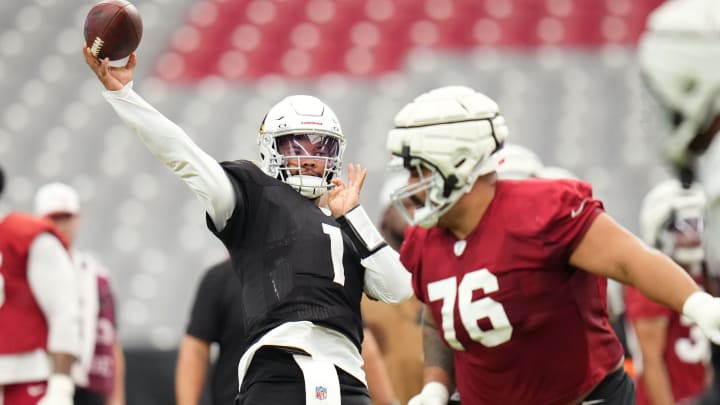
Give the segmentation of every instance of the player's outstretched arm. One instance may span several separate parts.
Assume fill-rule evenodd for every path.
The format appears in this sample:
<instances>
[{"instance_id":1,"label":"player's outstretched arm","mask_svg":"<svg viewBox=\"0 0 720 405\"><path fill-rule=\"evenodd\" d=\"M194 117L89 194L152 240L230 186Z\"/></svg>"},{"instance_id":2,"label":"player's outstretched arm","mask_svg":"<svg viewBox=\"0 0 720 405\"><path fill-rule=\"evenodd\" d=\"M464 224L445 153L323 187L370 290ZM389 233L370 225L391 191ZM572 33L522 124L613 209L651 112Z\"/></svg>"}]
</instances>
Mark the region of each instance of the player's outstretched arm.
<instances>
[{"instance_id":1,"label":"player's outstretched arm","mask_svg":"<svg viewBox=\"0 0 720 405\"><path fill-rule=\"evenodd\" d=\"M592 223L582 240L570 256L570 263L574 266L592 273L612 278L625 284L636 287L640 292L649 298L691 318L713 342L720 343L720 299L701 291L693 279L679 266L668 257L655 249L649 247L606 215L601 213Z\"/></svg>"},{"instance_id":2,"label":"player's outstretched arm","mask_svg":"<svg viewBox=\"0 0 720 405\"><path fill-rule=\"evenodd\" d=\"M137 57L135 53L131 54L125 66L115 67L110 65L107 59L101 61L92 56L89 48L85 45L83 52L87 64L95 74L106 90L103 95L123 121L131 128L150 151L188 185L203 204L217 230L222 230L235 207L235 194L229 179L217 161L196 145L182 129L163 115L133 91L133 80Z\"/></svg>"}]
</instances>

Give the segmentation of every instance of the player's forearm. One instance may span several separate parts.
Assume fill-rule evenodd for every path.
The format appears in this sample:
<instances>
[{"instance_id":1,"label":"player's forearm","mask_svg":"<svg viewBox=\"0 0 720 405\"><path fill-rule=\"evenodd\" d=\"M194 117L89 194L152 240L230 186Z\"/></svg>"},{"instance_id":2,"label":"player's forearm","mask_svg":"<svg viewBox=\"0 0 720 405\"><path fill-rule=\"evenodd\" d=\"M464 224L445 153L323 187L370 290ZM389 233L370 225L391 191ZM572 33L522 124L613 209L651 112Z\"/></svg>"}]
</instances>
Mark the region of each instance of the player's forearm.
<instances>
[{"instance_id":1,"label":"player's forearm","mask_svg":"<svg viewBox=\"0 0 720 405\"><path fill-rule=\"evenodd\" d=\"M383 356L371 331L365 328L365 337L362 344L362 354L364 362L364 368L366 375L368 386L373 403L382 405L387 404L393 404L397 401Z\"/></svg>"},{"instance_id":2,"label":"player's forearm","mask_svg":"<svg viewBox=\"0 0 720 405\"><path fill-rule=\"evenodd\" d=\"M452 349L446 346L440 337L439 332L430 313L427 308L423 308L423 343L424 363L425 367L423 373L424 384L433 381L439 382L446 386L450 392L454 387L454 358Z\"/></svg>"},{"instance_id":3,"label":"player's forearm","mask_svg":"<svg viewBox=\"0 0 720 405\"><path fill-rule=\"evenodd\" d=\"M635 286L642 294L655 301L671 308L679 313L682 313L684 303L689 296L700 289L692 278L680 267L669 258L661 253L653 249L646 249L640 254L636 254L625 266L629 284Z\"/></svg>"},{"instance_id":4,"label":"player's forearm","mask_svg":"<svg viewBox=\"0 0 720 405\"><path fill-rule=\"evenodd\" d=\"M69 375L71 371L72 366L75 361L75 357L72 355L64 353L60 353L50 352L49 355L51 360L52 368L52 374L60 374Z\"/></svg>"},{"instance_id":5,"label":"player's forearm","mask_svg":"<svg viewBox=\"0 0 720 405\"><path fill-rule=\"evenodd\" d=\"M125 405L126 400L125 397L125 359L123 351L118 341L117 340L113 346L113 353L115 369L113 388L109 398L108 397L107 405Z\"/></svg>"},{"instance_id":6,"label":"player's forearm","mask_svg":"<svg viewBox=\"0 0 720 405\"><path fill-rule=\"evenodd\" d=\"M655 405L674 405L673 395L666 367L661 358L650 362L645 362L643 368L643 377L646 391L650 404Z\"/></svg>"},{"instance_id":7,"label":"player's forearm","mask_svg":"<svg viewBox=\"0 0 720 405\"><path fill-rule=\"evenodd\" d=\"M207 372L209 360L209 346L192 337L186 336L183 340L179 351L175 379L175 387L176 401L177 405L198 405L202 392Z\"/></svg>"},{"instance_id":8,"label":"player's forearm","mask_svg":"<svg viewBox=\"0 0 720 405\"><path fill-rule=\"evenodd\" d=\"M167 118L133 91L131 82L120 91L104 91L103 95L119 116L134 132L150 151L155 156L182 179L193 191L203 204L218 229L222 229L235 206L234 190L226 174L218 162L194 143L184 130Z\"/></svg>"}]
</instances>

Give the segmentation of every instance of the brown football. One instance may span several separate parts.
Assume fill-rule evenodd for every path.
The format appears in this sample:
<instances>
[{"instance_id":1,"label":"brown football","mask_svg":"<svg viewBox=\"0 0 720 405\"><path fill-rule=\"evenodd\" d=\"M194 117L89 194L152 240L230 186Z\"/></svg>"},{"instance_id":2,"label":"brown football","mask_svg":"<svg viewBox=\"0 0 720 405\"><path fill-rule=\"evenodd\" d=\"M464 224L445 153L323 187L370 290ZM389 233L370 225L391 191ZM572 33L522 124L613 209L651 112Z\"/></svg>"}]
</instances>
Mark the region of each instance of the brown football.
<instances>
[{"instance_id":1,"label":"brown football","mask_svg":"<svg viewBox=\"0 0 720 405\"><path fill-rule=\"evenodd\" d=\"M112 61L122 59L128 56L137 49L141 40L143 30L141 17L136 7L127 1L123 0L104 0L91 8L86 17L84 25L84 37L94 56L101 60L107 57Z\"/></svg>"}]
</instances>

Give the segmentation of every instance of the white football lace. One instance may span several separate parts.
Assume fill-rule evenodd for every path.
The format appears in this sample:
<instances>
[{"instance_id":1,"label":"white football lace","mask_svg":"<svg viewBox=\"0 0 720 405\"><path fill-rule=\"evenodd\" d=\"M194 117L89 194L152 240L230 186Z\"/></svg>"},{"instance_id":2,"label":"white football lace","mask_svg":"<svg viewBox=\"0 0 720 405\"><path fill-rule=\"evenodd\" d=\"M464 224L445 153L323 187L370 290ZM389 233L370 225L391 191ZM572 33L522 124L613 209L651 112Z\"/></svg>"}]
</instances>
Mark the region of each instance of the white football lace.
<instances>
[{"instance_id":1,"label":"white football lace","mask_svg":"<svg viewBox=\"0 0 720 405\"><path fill-rule=\"evenodd\" d=\"M91 52L93 56L97 57L104 44L104 42L100 37L96 37L93 43L91 48Z\"/></svg>"}]
</instances>

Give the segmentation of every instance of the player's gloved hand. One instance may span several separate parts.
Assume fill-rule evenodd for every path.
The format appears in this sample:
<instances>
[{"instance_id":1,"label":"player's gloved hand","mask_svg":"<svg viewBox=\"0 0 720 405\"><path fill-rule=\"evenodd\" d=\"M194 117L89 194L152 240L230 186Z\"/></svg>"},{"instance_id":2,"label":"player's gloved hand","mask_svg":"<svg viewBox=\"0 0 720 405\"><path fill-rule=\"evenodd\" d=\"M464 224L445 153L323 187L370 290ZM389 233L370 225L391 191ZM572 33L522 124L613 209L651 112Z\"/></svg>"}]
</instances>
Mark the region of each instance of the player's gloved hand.
<instances>
[{"instance_id":1,"label":"player's gloved hand","mask_svg":"<svg viewBox=\"0 0 720 405\"><path fill-rule=\"evenodd\" d=\"M67 375L63 374L53 374L48 381L45 394L36 405L73 405L73 400L75 385L71 378Z\"/></svg>"},{"instance_id":2,"label":"player's gloved hand","mask_svg":"<svg viewBox=\"0 0 720 405\"><path fill-rule=\"evenodd\" d=\"M426 384L423 388L421 392L410 399L407 405L446 405L449 398L449 393L447 388L441 383L432 381Z\"/></svg>"},{"instance_id":3,"label":"player's gloved hand","mask_svg":"<svg viewBox=\"0 0 720 405\"><path fill-rule=\"evenodd\" d=\"M705 292L698 291L690 295L686 300L683 306L683 315L687 316L696 323L707 337L715 344L720 344L720 298L714 297Z\"/></svg>"}]
</instances>

